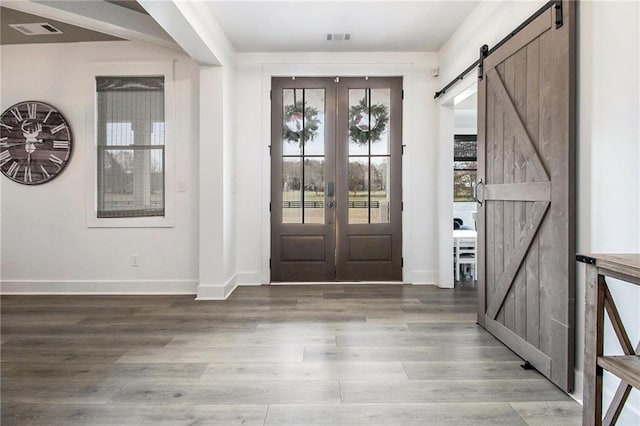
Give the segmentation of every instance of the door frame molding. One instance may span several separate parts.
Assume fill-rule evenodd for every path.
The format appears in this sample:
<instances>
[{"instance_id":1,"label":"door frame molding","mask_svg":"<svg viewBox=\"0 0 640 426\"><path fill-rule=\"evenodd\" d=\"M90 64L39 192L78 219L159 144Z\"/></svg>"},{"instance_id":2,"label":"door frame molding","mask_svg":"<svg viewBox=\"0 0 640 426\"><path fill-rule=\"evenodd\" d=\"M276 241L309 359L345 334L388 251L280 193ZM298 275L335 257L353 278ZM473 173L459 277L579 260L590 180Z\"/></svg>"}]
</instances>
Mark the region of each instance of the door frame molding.
<instances>
[{"instance_id":1,"label":"door frame molding","mask_svg":"<svg viewBox=\"0 0 640 426\"><path fill-rule=\"evenodd\" d=\"M263 101L262 106L261 145L264 149L262 154L261 187L261 207L265 213L262 217L261 228L262 253L261 270L248 274L243 274L243 278L249 275L253 277L250 281L246 279L241 280L257 284L270 282L270 271L269 262L271 247L271 224L269 212L269 204L271 200L271 158L268 147L271 143L271 107L270 94L272 77L292 76L301 77L360 77L365 76L376 77L397 76L403 77L405 94L405 101L402 106L403 114L402 130L404 143L410 140L412 122L406 118L411 116L412 106L410 92L414 84L414 62L386 63L381 64L363 63L350 63L346 62L333 64L321 63L264 63L262 69L262 78L261 97ZM407 274L411 267L411 230L413 226L412 217L410 209L405 208L402 220L402 251L405 258L402 282L410 281L415 284L429 284L439 281L427 271L423 274L417 273ZM406 200L405 195L411 193L415 184L410 181L411 165L403 155L402 164L402 179L403 183L402 196Z\"/></svg>"}]
</instances>

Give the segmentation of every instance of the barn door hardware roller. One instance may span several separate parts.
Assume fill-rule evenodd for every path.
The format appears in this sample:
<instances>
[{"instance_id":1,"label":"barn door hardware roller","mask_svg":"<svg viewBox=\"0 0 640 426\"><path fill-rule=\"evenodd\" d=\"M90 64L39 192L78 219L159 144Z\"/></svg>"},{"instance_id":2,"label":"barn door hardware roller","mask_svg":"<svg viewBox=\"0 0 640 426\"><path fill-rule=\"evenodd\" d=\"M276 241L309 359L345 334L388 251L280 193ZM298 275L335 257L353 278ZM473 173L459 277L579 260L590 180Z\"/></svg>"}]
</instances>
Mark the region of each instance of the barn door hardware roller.
<instances>
[{"instance_id":1,"label":"barn door hardware roller","mask_svg":"<svg viewBox=\"0 0 640 426\"><path fill-rule=\"evenodd\" d=\"M556 1L554 6L555 8L555 21L556 29L557 29L563 26L563 10L562 1L560 0L561 1Z\"/></svg>"},{"instance_id":2,"label":"barn door hardware roller","mask_svg":"<svg viewBox=\"0 0 640 426\"><path fill-rule=\"evenodd\" d=\"M535 368L529 361L525 360L524 364L521 365L521 369L522 368L525 370L535 370Z\"/></svg>"},{"instance_id":3,"label":"barn door hardware roller","mask_svg":"<svg viewBox=\"0 0 640 426\"><path fill-rule=\"evenodd\" d=\"M488 45L484 44L480 49L480 57L478 63L478 79L481 80L483 79L483 65L484 59L488 56L489 52L489 48Z\"/></svg>"}]
</instances>

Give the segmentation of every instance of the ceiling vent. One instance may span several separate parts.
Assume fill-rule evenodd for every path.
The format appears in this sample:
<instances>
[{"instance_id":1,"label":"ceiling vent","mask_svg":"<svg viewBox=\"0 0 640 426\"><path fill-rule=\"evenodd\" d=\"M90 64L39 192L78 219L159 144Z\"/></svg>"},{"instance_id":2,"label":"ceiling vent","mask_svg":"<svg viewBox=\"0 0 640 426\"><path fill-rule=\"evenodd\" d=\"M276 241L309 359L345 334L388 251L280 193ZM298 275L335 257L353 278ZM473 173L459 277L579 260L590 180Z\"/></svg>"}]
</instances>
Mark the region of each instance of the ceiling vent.
<instances>
[{"instance_id":1,"label":"ceiling vent","mask_svg":"<svg viewBox=\"0 0 640 426\"><path fill-rule=\"evenodd\" d=\"M22 33L22 34L30 36L35 35L41 35L64 34L60 30L48 23L28 23L26 24L10 24L9 26Z\"/></svg>"},{"instance_id":2,"label":"ceiling vent","mask_svg":"<svg viewBox=\"0 0 640 426\"><path fill-rule=\"evenodd\" d=\"M325 38L329 41L347 41L351 39L351 35L347 33L328 33Z\"/></svg>"}]
</instances>

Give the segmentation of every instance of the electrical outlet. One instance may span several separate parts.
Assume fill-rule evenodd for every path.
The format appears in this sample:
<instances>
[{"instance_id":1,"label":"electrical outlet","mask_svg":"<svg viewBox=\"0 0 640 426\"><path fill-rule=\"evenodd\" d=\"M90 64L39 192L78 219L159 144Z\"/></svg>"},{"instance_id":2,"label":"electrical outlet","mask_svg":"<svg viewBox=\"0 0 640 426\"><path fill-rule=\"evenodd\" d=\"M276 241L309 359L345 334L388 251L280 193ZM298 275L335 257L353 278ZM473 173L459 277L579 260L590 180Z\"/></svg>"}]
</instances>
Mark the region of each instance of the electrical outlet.
<instances>
[{"instance_id":1,"label":"electrical outlet","mask_svg":"<svg viewBox=\"0 0 640 426\"><path fill-rule=\"evenodd\" d=\"M138 267L139 265L139 254L131 254L130 261L131 266L134 267Z\"/></svg>"}]
</instances>

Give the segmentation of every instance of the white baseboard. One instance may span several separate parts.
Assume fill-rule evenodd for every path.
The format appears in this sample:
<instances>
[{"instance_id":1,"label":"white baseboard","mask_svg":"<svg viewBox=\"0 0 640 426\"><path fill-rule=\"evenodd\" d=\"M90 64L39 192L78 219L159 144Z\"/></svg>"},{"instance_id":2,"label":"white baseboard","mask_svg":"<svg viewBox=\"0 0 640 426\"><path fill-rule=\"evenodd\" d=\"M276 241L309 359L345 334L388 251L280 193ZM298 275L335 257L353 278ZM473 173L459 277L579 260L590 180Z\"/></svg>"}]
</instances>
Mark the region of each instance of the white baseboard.
<instances>
[{"instance_id":1,"label":"white baseboard","mask_svg":"<svg viewBox=\"0 0 640 426\"><path fill-rule=\"evenodd\" d=\"M0 294L7 295L160 295L183 294L196 294L198 280L69 280L65 281L59 280L5 280L0 283Z\"/></svg>"},{"instance_id":2,"label":"white baseboard","mask_svg":"<svg viewBox=\"0 0 640 426\"><path fill-rule=\"evenodd\" d=\"M224 285L214 284L200 283L197 287L196 300L226 300L237 287L238 285L238 278L235 273Z\"/></svg>"},{"instance_id":3,"label":"white baseboard","mask_svg":"<svg viewBox=\"0 0 640 426\"><path fill-rule=\"evenodd\" d=\"M569 396L579 403L583 405L583 376L582 371L574 370L574 392L569 394Z\"/></svg>"},{"instance_id":4,"label":"white baseboard","mask_svg":"<svg viewBox=\"0 0 640 426\"><path fill-rule=\"evenodd\" d=\"M262 274L259 270L258 272L243 272L237 274L238 285L243 286L261 285L264 284Z\"/></svg>"},{"instance_id":5,"label":"white baseboard","mask_svg":"<svg viewBox=\"0 0 640 426\"><path fill-rule=\"evenodd\" d=\"M437 271L405 271L403 276L404 282L409 283L420 285L426 285L424 284L433 285L437 285Z\"/></svg>"}]
</instances>

